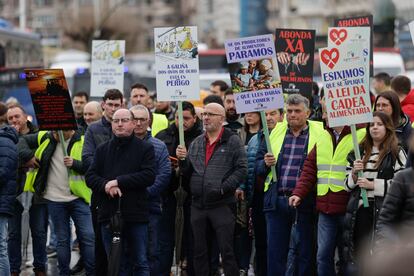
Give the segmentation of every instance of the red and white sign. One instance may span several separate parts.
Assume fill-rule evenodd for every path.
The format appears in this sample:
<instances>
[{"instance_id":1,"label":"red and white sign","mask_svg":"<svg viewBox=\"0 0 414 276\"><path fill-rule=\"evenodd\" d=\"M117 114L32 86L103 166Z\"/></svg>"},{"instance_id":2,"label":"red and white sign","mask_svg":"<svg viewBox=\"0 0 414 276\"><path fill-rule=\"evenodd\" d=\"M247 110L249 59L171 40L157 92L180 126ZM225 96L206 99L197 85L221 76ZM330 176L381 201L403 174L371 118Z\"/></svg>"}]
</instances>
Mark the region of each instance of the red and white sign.
<instances>
[{"instance_id":1,"label":"red and white sign","mask_svg":"<svg viewBox=\"0 0 414 276\"><path fill-rule=\"evenodd\" d=\"M366 82L369 77L369 62L359 59L355 59L350 62L345 58L349 51L354 52L360 51L365 46L359 43L355 43L345 51L334 47L323 48L319 49L321 71L325 94L325 99L329 126L332 127L363 123L372 121L372 110L368 86Z\"/></svg>"}]
</instances>

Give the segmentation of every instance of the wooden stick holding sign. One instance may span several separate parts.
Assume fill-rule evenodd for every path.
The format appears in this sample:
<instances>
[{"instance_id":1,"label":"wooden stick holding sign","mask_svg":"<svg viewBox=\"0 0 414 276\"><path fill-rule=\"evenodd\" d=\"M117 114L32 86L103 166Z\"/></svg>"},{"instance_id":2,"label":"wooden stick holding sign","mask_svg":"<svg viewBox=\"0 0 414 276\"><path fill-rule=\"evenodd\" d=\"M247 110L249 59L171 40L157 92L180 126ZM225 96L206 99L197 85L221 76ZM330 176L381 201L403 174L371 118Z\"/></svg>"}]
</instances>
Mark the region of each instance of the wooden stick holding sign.
<instances>
[{"instance_id":1,"label":"wooden stick holding sign","mask_svg":"<svg viewBox=\"0 0 414 276\"><path fill-rule=\"evenodd\" d=\"M354 145L354 150L356 160L357 159L361 159L357 134L355 123L350 126L351 129L352 137ZM369 203L368 202L366 189L362 188L361 189L361 195L363 202L363 206L365 207L369 207ZM362 177L363 172L359 170L358 174L358 178Z\"/></svg>"},{"instance_id":2,"label":"wooden stick holding sign","mask_svg":"<svg viewBox=\"0 0 414 276\"><path fill-rule=\"evenodd\" d=\"M262 119L263 133L264 133L267 150L267 152L273 154L270 142L270 137L267 122L266 118L265 111L260 111L261 121ZM272 180L275 181L276 181L276 173L275 166L271 166Z\"/></svg>"},{"instance_id":3,"label":"wooden stick holding sign","mask_svg":"<svg viewBox=\"0 0 414 276\"><path fill-rule=\"evenodd\" d=\"M183 117L183 108L182 103L181 101L177 103L178 107L178 119L179 137L179 143L181 146L185 146L184 134Z\"/></svg>"}]
</instances>

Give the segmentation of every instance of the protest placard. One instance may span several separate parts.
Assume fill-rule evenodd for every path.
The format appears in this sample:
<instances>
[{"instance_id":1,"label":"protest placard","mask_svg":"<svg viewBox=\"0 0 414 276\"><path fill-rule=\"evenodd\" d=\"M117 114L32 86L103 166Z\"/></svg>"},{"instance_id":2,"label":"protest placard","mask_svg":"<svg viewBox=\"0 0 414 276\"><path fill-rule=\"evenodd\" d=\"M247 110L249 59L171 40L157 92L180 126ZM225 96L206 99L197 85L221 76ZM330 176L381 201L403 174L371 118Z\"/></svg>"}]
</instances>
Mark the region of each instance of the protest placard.
<instances>
[{"instance_id":1,"label":"protest placard","mask_svg":"<svg viewBox=\"0 0 414 276\"><path fill-rule=\"evenodd\" d=\"M125 40L94 40L92 43L91 75L91 88L90 92L91 96L103 96L108 89L117 89L123 92L124 86L124 73L125 51Z\"/></svg>"},{"instance_id":2,"label":"protest placard","mask_svg":"<svg viewBox=\"0 0 414 276\"><path fill-rule=\"evenodd\" d=\"M334 22L334 26L343 28L350 27L370 27L370 72L369 76L372 77L374 72L373 67L373 16L371 15L364 15L366 16L348 17L349 18L335 19Z\"/></svg>"},{"instance_id":3,"label":"protest placard","mask_svg":"<svg viewBox=\"0 0 414 276\"><path fill-rule=\"evenodd\" d=\"M25 69L26 78L39 128L41 130L76 130L77 126L70 96L64 74L62 69Z\"/></svg>"},{"instance_id":4,"label":"protest placard","mask_svg":"<svg viewBox=\"0 0 414 276\"><path fill-rule=\"evenodd\" d=\"M341 51L336 47L329 47L319 49L321 71L322 75L322 79L324 86L327 116L330 127L342 126L370 122L372 121L372 110L368 86L366 84L367 79L366 77L369 73L369 65L362 59L356 59L351 62L345 62L341 55L348 55L348 51ZM364 46L355 42L353 46L349 51L360 51Z\"/></svg>"},{"instance_id":5,"label":"protest placard","mask_svg":"<svg viewBox=\"0 0 414 276\"><path fill-rule=\"evenodd\" d=\"M232 89L235 94L235 99L236 109L238 113L253 112L279 108L283 108L283 96L279 72L277 65L275 49L272 34L228 40L225 43L226 54L232 86Z\"/></svg>"},{"instance_id":6,"label":"protest placard","mask_svg":"<svg viewBox=\"0 0 414 276\"><path fill-rule=\"evenodd\" d=\"M155 59L157 98L158 101L181 101L198 100L200 97L199 74L199 67L197 33L197 27L193 26L180 27L154 28Z\"/></svg>"},{"instance_id":7,"label":"protest placard","mask_svg":"<svg viewBox=\"0 0 414 276\"><path fill-rule=\"evenodd\" d=\"M276 29L276 38L275 43L278 65L284 93L290 94L299 93L308 98L309 100L312 96L313 68L314 61L315 39L315 30L293 29Z\"/></svg>"},{"instance_id":8,"label":"protest placard","mask_svg":"<svg viewBox=\"0 0 414 276\"><path fill-rule=\"evenodd\" d=\"M412 21L408 24L410 32L413 43L414 45L414 21Z\"/></svg>"}]
</instances>

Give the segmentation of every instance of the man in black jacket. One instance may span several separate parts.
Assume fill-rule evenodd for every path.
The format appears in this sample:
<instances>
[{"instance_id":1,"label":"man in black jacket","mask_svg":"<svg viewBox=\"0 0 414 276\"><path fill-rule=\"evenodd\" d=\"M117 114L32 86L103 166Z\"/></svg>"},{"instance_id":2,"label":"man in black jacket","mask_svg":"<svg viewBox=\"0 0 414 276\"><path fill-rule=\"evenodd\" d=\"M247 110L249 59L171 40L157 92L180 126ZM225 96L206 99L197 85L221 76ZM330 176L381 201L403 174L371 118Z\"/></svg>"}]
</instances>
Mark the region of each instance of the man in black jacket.
<instances>
[{"instance_id":1,"label":"man in black jacket","mask_svg":"<svg viewBox=\"0 0 414 276\"><path fill-rule=\"evenodd\" d=\"M174 251L176 207L177 203L174 192L178 188L180 176L177 172L178 170L178 161L176 157L176 149L179 144L178 121L178 113L176 113L176 119L174 124L172 124L166 129L158 133L156 137L166 144L170 156L171 164L171 176L169 185L167 190L162 197L162 215L160 223L159 243L160 275L169 275L173 261ZM193 140L203 132L202 123L197 117L193 104L183 101L183 116L184 138L187 149ZM189 218L190 216L190 199L188 195L184 204L184 217L183 254L182 259L187 258L187 271L188 275L193 275L192 262L192 235Z\"/></svg>"},{"instance_id":2,"label":"man in black jacket","mask_svg":"<svg viewBox=\"0 0 414 276\"><path fill-rule=\"evenodd\" d=\"M118 89L110 89L106 91L101 103L103 111L103 115L101 119L89 125L86 132L82 154L82 160L86 168L89 168L92 162L96 150L99 145L110 140L112 137L111 123L114 112L121 108L123 105L123 94ZM96 275L107 275L107 262L105 250L104 250L101 237L101 232L97 226L96 201L92 193L91 203L92 219L95 232L95 241ZM72 268L72 275L83 270L82 255L77 264Z\"/></svg>"},{"instance_id":3,"label":"man in black jacket","mask_svg":"<svg viewBox=\"0 0 414 276\"><path fill-rule=\"evenodd\" d=\"M225 275L232 276L240 275L233 249L235 218L233 210L235 206L235 192L238 185L244 181L247 175L247 161L244 146L237 134L228 129L223 127L225 112L224 108L216 102L206 105L202 115L206 133L197 137L189 147L188 156L185 146L178 146L176 154L179 159L186 159L186 164L183 176L190 178L190 185L192 196L191 221L194 237L194 269L197 276L208 276L210 273L206 235L207 224L211 225L215 233L223 261L222 262Z\"/></svg>"},{"instance_id":4,"label":"man in black jacket","mask_svg":"<svg viewBox=\"0 0 414 276\"><path fill-rule=\"evenodd\" d=\"M132 112L126 109L120 109L114 113L112 120L112 130L114 135L112 139L99 146L96 151L93 162L86 175L87 184L92 189L97 201L98 217L105 249L108 256L112 239L112 234L110 230L110 220L117 210L119 201L123 225L122 237L124 242L121 269L121 273L127 275L130 268L140 275L149 275L149 267L147 259L147 230L149 210L148 196L145 189L154 183L155 177L155 163L154 150L152 145L135 137L134 132L136 124ZM128 248L130 260L128 264L125 249Z\"/></svg>"}]
</instances>

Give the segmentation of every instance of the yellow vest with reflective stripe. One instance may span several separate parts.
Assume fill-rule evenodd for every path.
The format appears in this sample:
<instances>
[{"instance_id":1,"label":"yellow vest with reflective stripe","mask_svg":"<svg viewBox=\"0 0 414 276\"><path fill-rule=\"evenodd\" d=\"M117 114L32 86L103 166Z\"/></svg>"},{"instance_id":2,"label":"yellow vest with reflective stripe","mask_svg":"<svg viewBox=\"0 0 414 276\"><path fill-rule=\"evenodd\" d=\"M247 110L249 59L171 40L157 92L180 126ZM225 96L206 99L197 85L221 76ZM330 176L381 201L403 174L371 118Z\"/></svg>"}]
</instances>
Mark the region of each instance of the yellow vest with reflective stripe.
<instances>
[{"instance_id":1,"label":"yellow vest with reflective stripe","mask_svg":"<svg viewBox=\"0 0 414 276\"><path fill-rule=\"evenodd\" d=\"M84 176L76 172L72 169L69 169L69 186L72 193L77 196L85 200L90 205L91 195L92 191L87 187ZM82 151L84 140L84 136L81 136L80 140L74 143L69 154L74 160L81 160L82 155ZM39 132L38 136L38 140L39 146L35 153L35 157L39 160L41 160L44 151L50 143L50 139L48 138L41 142L42 138L46 132L45 130L44 133ZM33 186L39 169L35 169L28 172L26 176L26 180L25 184L24 191L28 191L35 192Z\"/></svg>"},{"instance_id":2,"label":"yellow vest with reflective stripe","mask_svg":"<svg viewBox=\"0 0 414 276\"><path fill-rule=\"evenodd\" d=\"M41 144L42 139L47 132L48 131L40 131L38 132L37 141L39 146L36 151L34 155L36 159L40 160L40 158L50 141L51 140L47 139L42 143ZM24 188L24 192L31 191L29 192L34 192L34 190L33 186L38 170L39 169L30 169L26 174L26 178Z\"/></svg>"},{"instance_id":3,"label":"yellow vest with reflective stripe","mask_svg":"<svg viewBox=\"0 0 414 276\"><path fill-rule=\"evenodd\" d=\"M88 188L86 184L84 175L80 174L75 171L71 169L70 168L69 175L69 186L72 193L77 196L83 199L90 205L92 191ZM71 149L71 151L69 155L75 160L82 160L82 152L84 140L84 136L82 134L81 139L81 140L74 143Z\"/></svg>"},{"instance_id":4,"label":"yellow vest with reflective stripe","mask_svg":"<svg viewBox=\"0 0 414 276\"><path fill-rule=\"evenodd\" d=\"M317 144L317 179L317 196L325 196L330 190L333 192L337 192L345 190L346 167L347 163L347 156L353 149L353 142L351 133L342 138L334 152L331 135L327 130L322 134ZM357 134L358 144L365 137L366 131L365 129L358 129Z\"/></svg>"},{"instance_id":5,"label":"yellow vest with reflective stripe","mask_svg":"<svg viewBox=\"0 0 414 276\"><path fill-rule=\"evenodd\" d=\"M273 130L270 135L270 143L272 147L272 152L276 159L278 159L286 134L288 126L287 121L282 121L284 122L279 122ZM324 130L322 122L312 121L308 121L309 131L309 136L307 148L307 152L309 153L325 130ZM264 189L265 193L269 188L271 182L272 176L270 171L265 181ZM276 179L273 181L276 182Z\"/></svg>"},{"instance_id":6,"label":"yellow vest with reflective stripe","mask_svg":"<svg viewBox=\"0 0 414 276\"><path fill-rule=\"evenodd\" d=\"M164 129L168 128L169 124L167 117L163 114L161 114L153 113L152 116L153 116L153 120L151 128L151 133L152 137L155 137L157 133Z\"/></svg>"}]
</instances>

